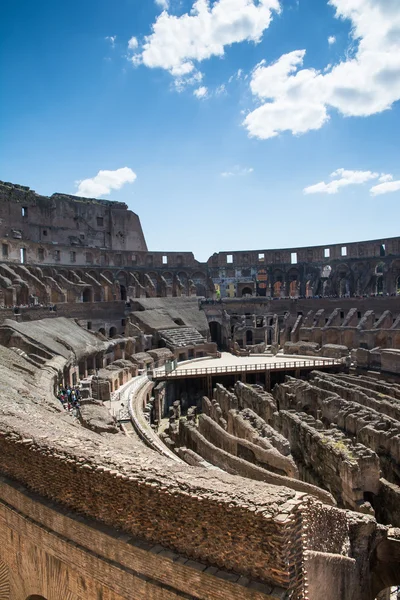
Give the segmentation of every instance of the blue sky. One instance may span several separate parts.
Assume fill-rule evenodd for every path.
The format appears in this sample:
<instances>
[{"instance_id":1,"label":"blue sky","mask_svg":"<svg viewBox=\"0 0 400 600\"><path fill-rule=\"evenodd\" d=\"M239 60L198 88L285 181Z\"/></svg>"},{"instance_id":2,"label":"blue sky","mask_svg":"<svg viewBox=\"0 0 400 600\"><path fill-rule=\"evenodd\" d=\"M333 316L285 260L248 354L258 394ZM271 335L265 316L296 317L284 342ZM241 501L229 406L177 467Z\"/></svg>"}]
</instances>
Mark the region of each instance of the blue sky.
<instances>
[{"instance_id":1,"label":"blue sky","mask_svg":"<svg viewBox=\"0 0 400 600\"><path fill-rule=\"evenodd\" d=\"M399 157L400 108L400 4L395 0L221 0L209 1L149 0L3 0L0 27L1 122L0 179L26 185L47 196L54 192L79 193L126 202L140 217L150 250L191 250L200 261L217 251L314 245L399 235L400 166Z\"/></svg>"}]
</instances>

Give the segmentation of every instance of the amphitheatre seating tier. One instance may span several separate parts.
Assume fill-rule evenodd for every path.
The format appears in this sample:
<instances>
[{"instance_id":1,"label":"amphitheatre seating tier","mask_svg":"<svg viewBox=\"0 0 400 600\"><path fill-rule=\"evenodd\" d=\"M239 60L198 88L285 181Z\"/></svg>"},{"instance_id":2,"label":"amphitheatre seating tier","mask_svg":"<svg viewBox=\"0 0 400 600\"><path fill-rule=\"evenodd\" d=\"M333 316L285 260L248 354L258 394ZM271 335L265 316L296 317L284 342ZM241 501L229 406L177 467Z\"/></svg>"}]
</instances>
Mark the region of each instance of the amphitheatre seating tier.
<instances>
[{"instance_id":1,"label":"amphitheatre seating tier","mask_svg":"<svg viewBox=\"0 0 400 600\"><path fill-rule=\"evenodd\" d=\"M81 427L73 417L65 413L53 394L56 371L50 367L36 368L9 348L0 347L0 356L3 367L0 371L0 384L2 388L0 423L0 470L6 475L22 483L32 490L86 516L100 521L146 540L157 542L188 557L287 587L294 583L289 566L298 558L288 552L290 545L281 543L283 539L295 542L298 527L296 510L303 502L304 495L287 488L272 486L249 480L243 485L242 480L224 473L212 473L185 465L179 466L173 461L158 455L135 440L122 435L98 434ZM41 387L36 385L40 373ZM247 543L250 535L252 544Z\"/></svg>"}]
</instances>

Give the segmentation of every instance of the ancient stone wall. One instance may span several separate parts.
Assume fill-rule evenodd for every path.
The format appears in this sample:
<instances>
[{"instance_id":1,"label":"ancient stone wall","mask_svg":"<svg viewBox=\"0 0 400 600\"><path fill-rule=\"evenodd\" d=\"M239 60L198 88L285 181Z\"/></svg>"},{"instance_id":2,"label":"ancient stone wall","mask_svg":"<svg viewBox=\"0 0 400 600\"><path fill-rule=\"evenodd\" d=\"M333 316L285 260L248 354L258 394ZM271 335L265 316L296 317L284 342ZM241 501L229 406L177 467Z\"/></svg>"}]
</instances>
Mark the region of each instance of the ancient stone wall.
<instances>
[{"instance_id":1,"label":"ancient stone wall","mask_svg":"<svg viewBox=\"0 0 400 600\"><path fill-rule=\"evenodd\" d=\"M43 244L49 252L51 243L56 246L53 252L57 251L57 246L66 246L79 248L88 247L114 250L147 251L146 245L138 216L129 210L126 204L112 201L81 198L64 194L54 194L50 197L42 196L27 188L0 183L0 216L1 220L0 237L12 240L19 239ZM54 262L54 260L47 260L45 255L44 262Z\"/></svg>"}]
</instances>

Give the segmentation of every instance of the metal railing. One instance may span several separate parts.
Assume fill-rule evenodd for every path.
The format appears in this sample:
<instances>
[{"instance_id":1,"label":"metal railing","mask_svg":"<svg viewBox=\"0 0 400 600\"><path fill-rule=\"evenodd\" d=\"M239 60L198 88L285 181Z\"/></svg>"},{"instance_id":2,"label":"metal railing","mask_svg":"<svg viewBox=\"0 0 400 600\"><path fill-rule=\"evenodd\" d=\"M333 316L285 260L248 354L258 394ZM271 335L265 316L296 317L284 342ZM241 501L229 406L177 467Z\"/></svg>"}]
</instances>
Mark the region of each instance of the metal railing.
<instances>
[{"instance_id":1,"label":"metal railing","mask_svg":"<svg viewBox=\"0 0 400 600\"><path fill-rule=\"evenodd\" d=\"M169 373L158 371L154 371L154 377L165 377L172 378L190 376L236 373L249 372L259 372L308 368L312 368L334 366L343 364L342 359L316 359L314 360L290 361L267 363L259 363L248 365L230 365L210 367L206 367L182 369L177 369Z\"/></svg>"}]
</instances>

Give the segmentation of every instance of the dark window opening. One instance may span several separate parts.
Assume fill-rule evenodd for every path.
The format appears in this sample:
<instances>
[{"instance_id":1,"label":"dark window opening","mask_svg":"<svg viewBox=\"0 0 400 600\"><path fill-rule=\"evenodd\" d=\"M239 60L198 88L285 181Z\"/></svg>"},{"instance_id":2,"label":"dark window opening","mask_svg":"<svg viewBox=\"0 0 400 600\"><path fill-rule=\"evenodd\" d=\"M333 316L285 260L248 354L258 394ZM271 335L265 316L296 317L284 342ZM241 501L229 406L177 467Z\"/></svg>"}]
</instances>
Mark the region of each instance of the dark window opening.
<instances>
[{"instance_id":1,"label":"dark window opening","mask_svg":"<svg viewBox=\"0 0 400 600\"><path fill-rule=\"evenodd\" d=\"M92 328L92 323L93 322L89 321L87 323L87 330L91 330Z\"/></svg>"},{"instance_id":2,"label":"dark window opening","mask_svg":"<svg viewBox=\"0 0 400 600\"><path fill-rule=\"evenodd\" d=\"M121 319L121 326L125 326L126 324L126 319Z\"/></svg>"},{"instance_id":3,"label":"dark window opening","mask_svg":"<svg viewBox=\"0 0 400 600\"><path fill-rule=\"evenodd\" d=\"M249 331L246 331L246 345L252 345L253 343L253 332L251 330L247 330Z\"/></svg>"},{"instance_id":4,"label":"dark window opening","mask_svg":"<svg viewBox=\"0 0 400 600\"><path fill-rule=\"evenodd\" d=\"M382 256L382 257L386 255L386 251L385 244L381 244L380 247L380 256Z\"/></svg>"},{"instance_id":5,"label":"dark window opening","mask_svg":"<svg viewBox=\"0 0 400 600\"><path fill-rule=\"evenodd\" d=\"M47 230L43 230L43 236L47 236Z\"/></svg>"},{"instance_id":6,"label":"dark window opening","mask_svg":"<svg viewBox=\"0 0 400 600\"><path fill-rule=\"evenodd\" d=\"M361 311L358 311L357 314L358 319L361 319L361 315L362 317Z\"/></svg>"},{"instance_id":7,"label":"dark window opening","mask_svg":"<svg viewBox=\"0 0 400 600\"><path fill-rule=\"evenodd\" d=\"M23 218L27 218L28 216L28 207L22 207L21 210L22 216Z\"/></svg>"},{"instance_id":8,"label":"dark window opening","mask_svg":"<svg viewBox=\"0 0 400 600\"><path fill-rule=\"evenodd\" d=\"M90 288L88 288L84 290L82 296L82 301L85 302L91 302L92 300L92 292Z\"/></svg>"},{"instance_id":9,"label":"dark window opening","mask_svg":"<svg viewBox=\"0 0 400 600\"><path fill-rule=\"evenodd\" d=\"M124 301L128 300L127 299L127 293L126 288L125 286L121 284L120 287L121 300Z\"/></svg>"},{"instance_id":10,"label":"dark window opening","mask_svg":"<svg viewBox=\"0 0 400 600\"><path fill-rule=\"evenodd\" d=\"M4 258L8 258L9 254L9 249L8 244L4 244L3 242L2 247L2 257Z\"/></svg>"},{"instance_id":11,"label":"dark window opening","mask_svg":"<svg viewBox=\"0 0 400 600\"><path fill-rule=\"evenodd\" d=\"M344 319L344 311L341 311L340 314L340 318L343 319Z\"/></svg>"},{"instance_id":12,"label":"dark window opening","mask_svg":"<svg viewBox=\"0 0 400 600\"><path fill-rule=\"evenodd\" d=\"M76 262L76 253L75 251L71 251L70 254L70 262Z\"/></svg>"}]
</instances>

